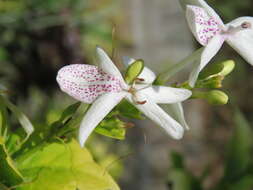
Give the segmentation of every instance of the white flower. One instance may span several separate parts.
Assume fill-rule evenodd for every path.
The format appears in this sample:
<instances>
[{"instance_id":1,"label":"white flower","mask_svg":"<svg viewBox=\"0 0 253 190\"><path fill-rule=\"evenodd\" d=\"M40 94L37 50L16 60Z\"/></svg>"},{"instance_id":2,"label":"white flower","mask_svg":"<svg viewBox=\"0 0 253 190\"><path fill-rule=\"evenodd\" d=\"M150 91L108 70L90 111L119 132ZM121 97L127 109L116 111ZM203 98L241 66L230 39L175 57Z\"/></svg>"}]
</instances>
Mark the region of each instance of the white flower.
<instances>
[{"instance_id":1,"label":"white flower","mask_svg":"<svg viewBox=\"0 0 253 190\"><path fill-rule=\"evenodd\" d=\"M232 21L225 25L218 14L203 0L194 0L195 3L190 5L188 4L186 7L186 15L188 23L192 32L199 43L205 47L201 56L200 60L200 64L195 67L192 72L190 76L189 82L191 86L194 86L200 72L217 53L222 46L225 41L233 48L249 63L253 66L253 17L241 17L236 19Z\"/></svg>"},{"instance_id":2,"label":"white flower","mask_svg":"<svg viewBox=\"0 0 253 190\"><path fill-rule=\"evenodd\" d=\"M127 85L120 72L108 56L99 46L97 49L97 53L99 60L99 65L98 67L90 65L77 64L66 66L59 70L57 77L57 82L59 83L61 90L65 92L76 99L85 103L92 103L92 104L83 119L79 131L79 141L82 147L89 136L95 128L118 103L124 98L125 98L141 111L149 118L164 129L169 135L176 139L181 139L183 135L184 131L183 127L156 104L166 104L182 102L191 96L191 91L185 89L181 89L162 86L152 86L151 84L155 79L155 75L149 68L144 68L142 72L138 77L142 79L140 84Z\"/></svg>"}]
</instances>

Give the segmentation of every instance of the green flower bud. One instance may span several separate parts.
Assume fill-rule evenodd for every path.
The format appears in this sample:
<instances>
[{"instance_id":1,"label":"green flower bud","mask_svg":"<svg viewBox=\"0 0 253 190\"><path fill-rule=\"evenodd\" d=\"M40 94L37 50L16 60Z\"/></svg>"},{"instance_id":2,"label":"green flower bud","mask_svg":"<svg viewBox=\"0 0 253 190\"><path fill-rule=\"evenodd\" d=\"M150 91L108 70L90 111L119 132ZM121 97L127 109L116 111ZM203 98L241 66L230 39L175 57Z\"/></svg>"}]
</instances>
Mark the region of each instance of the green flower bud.
<instances>
[{"instance_id":1,"label":"green flower bud","mask_svg":"<svg viewBox=\"0 0 253 190\"><path fill-rule=\"evenodd\" d=\"M213 90L209 92L208 92L206 96L206 99L210 104L215 105L224 105L228 103L228 99L229 99L227 95L227 94L224 93L224 92L217 90Z\"/></svg>"},{"instance_id":2,"label":"green flower bud","mask_svg":"<svg viewBox=\"0 0 253 190\"><path fill-rule=\"evenodd\" d=\"M227 95L223 92L219 90L211 90L213 91L204 92L194 91L192 97L192 98L199 99L203 99L207 101L208 101L209 104L216 105L222 105L227 104L229 99Z\"/></svg>"}]
</instances>

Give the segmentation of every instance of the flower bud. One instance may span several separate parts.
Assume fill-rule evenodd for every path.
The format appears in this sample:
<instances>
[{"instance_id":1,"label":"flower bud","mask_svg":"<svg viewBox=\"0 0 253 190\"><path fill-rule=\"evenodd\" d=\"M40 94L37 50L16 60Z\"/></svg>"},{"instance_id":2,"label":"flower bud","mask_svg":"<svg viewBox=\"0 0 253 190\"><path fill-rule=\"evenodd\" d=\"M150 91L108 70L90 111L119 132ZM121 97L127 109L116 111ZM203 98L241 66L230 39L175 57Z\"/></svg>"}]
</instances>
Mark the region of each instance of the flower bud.
<instances>
[{"instance_id":1,"label":"flower bud","mask_svg":"<svg viewBox=\"0 0 253 190\"><path fill-rule=\"evenodd\" d=\"M205 100L206 99L210 104L215 105L223 105L228 103L228 99L229 99L227 95L223 92L218 90L213 90L208 92L207 92Z\"/></svg>"},{"instance_id":2,"label":"flower bud","mask_svg":"<svg viewBox=\"0 0 253 190\"><path fill-rule=\"evenodd\" d=\"M232 72L234 70L235 66L235 62L233 60L229 60L227 61L226 61L222 63L223 67L223 68L220 73L217 73L222 76L226 76Z\"/></svg>"},{"instance_id":3,"label":"flower bud","mask_svg":"<svg viewBox=\"0 0 253 190\"><path fill-rule=\"evenodd\" d=\"M223 92L219 90L211 90L213 91L203 92L196 92L198 91L193 92L192 98L199 99L203 99L207 101L208 101L209 104L216 105L223 105L228 103L228 99L229 99L227 95Z\"/></svg>"}]
</instances>

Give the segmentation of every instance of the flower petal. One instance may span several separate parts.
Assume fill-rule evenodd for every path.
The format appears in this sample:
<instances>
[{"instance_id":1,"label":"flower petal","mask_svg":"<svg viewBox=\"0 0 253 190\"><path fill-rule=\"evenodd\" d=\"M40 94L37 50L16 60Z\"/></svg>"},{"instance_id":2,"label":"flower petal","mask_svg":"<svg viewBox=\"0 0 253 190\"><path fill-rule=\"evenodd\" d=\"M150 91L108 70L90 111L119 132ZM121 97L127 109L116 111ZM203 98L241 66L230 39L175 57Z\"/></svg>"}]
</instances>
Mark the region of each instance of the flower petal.
<instances>
[{"instance_id":1,"label":"flower petal","mask_svg":"<svg viewBox=\"0 0 253 190\"><path fill-rule=\"evenodd\" d=\"M147 102L144 104L138 104L134 103L131 96L127 96L127 98L135 107L141 111L150 119L165 130L169 135L175 139L180 139L183 137L184 129L179 123L172 118L160 107L150 99L148 98L143 94L139 93L138 98L141 98Z\"/></svg>"},{"instance_id":2,"label":"flower petal","mask_svg":"<svg viewBox=\"0 0 253 190\"><path fill-rule=\"evenodd\" d=\"M118 103L126 96L127 92L122 92L118 93L110 92L112 93L107 93L101 96L94 102L85 115L81 123L79 131L79 141L81 146L85 146L84 145L87 139L92 132L95 128Z\"/></svg>"},{"instance_id":3,"label":"flower petal","mask_svg":"<svg viewBox=\"0 0 253 190\"><path fill-rule=\"evenodd\" d=\"M150 84L152 84L156 78L156 74L150 69L148 67L144 67L143 71L142 72L139 76L138 78L140 78L144 79L143 83ZM125 67L128 67L129 66L136 61L135 59L125 56L123 58L123 63Z\"/></svg>"},{"instance_id":4,"label":"flower petal","mask_svg":"<svg viewBox=\"0 0 253 190\"><path fill-rule=\"evenodd\" d=\"M227 40L226 40L230 46L234 48L246 61L252 65L253 65L253 17L241 17L237 19L236 19L226 25L229 26L237 27L246 22L250 23L251 24L251 28L242 30L235 33L231 35L229 35Z\"/></svg>"},{"instance_id":5,"label":"flower petal","mask_svg":"<svg viewBox=\"0 0 253 190\"><path fill-rule=\"evenodd\" d=\"M137 92L137 96L140 93L144 94L156 103L161 104L175 103L183 101L189 98L192 94L193 93L189 90L185 89L176 88L161 86L152 86L150 87L142 89L144 90L140 90ZM138 87L137 88L138 90Z\"/></svg>"},{"instance_id":6,"label":"flower petal","mask_svg":"<svg viewBox=\"0 0 253 190\"><path fill-rule=\"evenodd\" d=\"M224 26L222 19L220 17L213 8L212 8L203 0L179 0L184 9L186 9L187 5L192 5L200 7L205 9L206 13L211 17L212 17L218 22L219 26L223 28Z\"/></svg>"},{"instance_id":7,"label":"flower petal","mask_svg":"<svg viewBox=\"0 0 253 190\"><path fill-rule=\"evenodd\" d=\"M217 21L212 17L209 16L207 12L203 8L196 6L188 5L186 11L186 15L189 26L196 39L201 45L206 46L211 39L221 31L221 30L219 27L218 21Z\"/></svg>"},{"instance_id":8,"label":"flower petal","mask_svg":"<svg viewBox=\"0 0 253 190\"><path fill-rule=\"evenodd\" d=\"M98 47L96 49L97 55L99 59L99 68L103 70L106 73L114 76L119 78L122 82L123 84L124 82L124 80L119 70L118 69L107 54L102 48Z\"/></svg>"},{"instance_id":9,"label":"flower petal","mask_svg":"<svg viewBox=\"0 0 253 190\"><path fill-rule=\"evenodd\" d=\"M197 81L198 76L201 71L209 62L218 52L225 40L225 37L222 35L216 35L213 39L212 38L206 47L205 47L204 51L203 51L200 59L200 63L196 65L195 63L195 67L193 70L190 75L189 81L189 85L192 87L194 86L196 81Z\"/></svg>"},{"instance_id":10,"label":"flower petal","mask_svg":"<svg viewBox=\"0 0 253 190\"><path fill-rule=\"evenodd\" d=\"M168 104L163 106L166 110L167 108L170 114L171 111L172 116L187 130L189 130L189 127L185 119L184 112L183 108L182 103L176 103L174 104Z\"/></svg>"},{"instance_id":11,"label":"flower petal","mask_svg":"<svg viewBox=\"0 0 253 190\"><path fill-rule=\"evenodd\" d=\"M107 92L118 92L122 91L122 83L118 78L111 75L103 72L102 70L95 66L82 64L73 64L64 67L59 70L56 79L60 86L61 90L65 92L74 98L80 101L87 103L91 103L99 96Z\"/></svg>"},{"instance_id":12,"label":"flower petal","mask_svg":"<svg viewBox=\"0 0 253 190\"><path fill-rule=\"evenodd\" d=\"M206 12L218 22L220 26L224 27L224 25L222 19L220 17L213 8L212 8L203 0L197 0L198 4L206 10Z\"/></svg>"}]
</instances>

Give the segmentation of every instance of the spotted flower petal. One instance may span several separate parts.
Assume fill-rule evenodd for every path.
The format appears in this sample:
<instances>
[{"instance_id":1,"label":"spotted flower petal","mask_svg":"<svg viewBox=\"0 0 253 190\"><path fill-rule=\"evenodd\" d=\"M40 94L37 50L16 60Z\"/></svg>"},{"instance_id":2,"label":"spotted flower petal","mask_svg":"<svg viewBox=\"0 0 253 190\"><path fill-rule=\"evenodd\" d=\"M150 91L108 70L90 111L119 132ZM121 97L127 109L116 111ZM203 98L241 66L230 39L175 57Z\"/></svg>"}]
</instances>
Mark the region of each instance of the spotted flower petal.
<instances>
[{"instance_id":1,"label":"spotted flower petal","mask_svg":"<svg viewBox=\"0 0 253 190\"><path fill-rule=\"evenodd\" d=\"M210 7L204 0L179 0L184 9L185 10L186 10L188 5L191 5L199 7L203 9L204 9L204 10L209 17L211 17L216 20L216 21L221 28L224 28L224 24L222 20L218 14L217 14L215 10Z\"/></svg>"},{"instance_id":2,"label":"spotted flower petal","mask_svg":"<svg viewBox=\"0 0 253 190\"><path fill-rule=\"evenodd\" d=\"M122 84L121 80L117 77L106 73L97 67L96 66L81 64L75 64L69 65L64 67L60 69L57 75L57 79L56 79L60 86L61 90L65 92L74 98L85 103L91 103L99 96L105 93L112 92L120 92L122 89Z\"/></svg>"},{"instance_id":3,"label":"spotted flower petal","mask_svg":"<svg viewBox=\"0 0 253 190\"><path fill-rule=\"evenodd\" d=\"M220 17L213 8L208 5L204 0L193 0L196 1L198 6L199 4L201 8L202 6L205 10L210 16L211 17L216 20L216 21L219 25L220 27L224 27L224 25L222 19Z\"/></svg>"},{"instance_id":4,"label":"spotted flower petal","mask_svg":"<svg viewBox=\"0 0 253 190\"><path fill-rule=\"evenodd\" d=\"M208 14L203 8L196 6L188 5L186 11L187 20L190 28L192 32L197 40L201 45L206 46L208 43L213 37L221 32L221 30L219 27L218 21L214 18L208 15Z\"/></svg>"}]
</instances>

